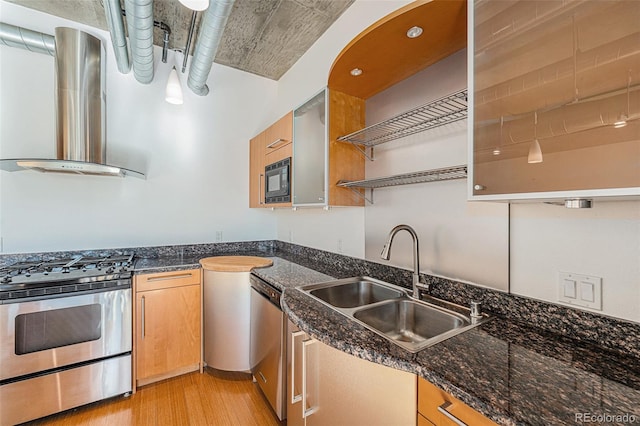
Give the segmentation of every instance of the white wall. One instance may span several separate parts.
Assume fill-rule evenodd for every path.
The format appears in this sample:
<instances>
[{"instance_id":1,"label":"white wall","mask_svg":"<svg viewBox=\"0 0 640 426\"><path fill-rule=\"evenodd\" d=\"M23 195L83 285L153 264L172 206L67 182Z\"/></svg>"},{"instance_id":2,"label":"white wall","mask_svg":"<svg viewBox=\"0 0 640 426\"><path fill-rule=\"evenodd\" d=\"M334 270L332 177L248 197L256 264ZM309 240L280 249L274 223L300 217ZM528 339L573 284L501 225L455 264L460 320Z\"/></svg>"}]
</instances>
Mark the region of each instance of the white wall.
<instances>
[{"instance_id":1,"label":"white wall","mask_svg":"<svg viewBox=\"0 0 640 426\"><path fill-rule=\"evenodd\" d=\"M374 202L365 208L366 259L412 269L412 243L408 233L399 234L394 241L389 262L380 260L380 253L389 231L400 222L412 226L420 238L420 271L506 291L508 290L508 235L508 205L497 203L467 203L466 179L376 189L373 195ZM464 120L377 146L374 150L375 160L366 162L366 177L371 178L467 164L467 121ZM466 50L462 50L367 100L367 125L371 125L465 88L467 84Z\"/></svg>"},{"instance_id":2,"label":"white wall","mask_svg":"<svg viewBox=\"0 0 640 426\"><path fill-rule=\"evenodd\" d=\"M633 321L640 322L640 201L605 202L596 200L592 209L573 210L558 206L541 203L511 205L511 292L541 300L558 303L558 272L567 272L602 277L602 296L603 310L597 312Z\"/></svg>"},{"instance_id":3,"label":"white wall","mask_svg":"<svg viewBox=\"0 0 640 426\"><path fill-rule=\"evenodd\" d=\"M326 86L331 66L342 49L357 35L369 26L386 15L408 3L408 1L380 0L356 0L279 81L277 107L272 113L272 121L288 111L302 104ZM357 207L350 208L342 207L327 211L320 209L281 210L274 212L278 220L277 239L325 250L338 252L338 246L342 247L341 252L347 255L364 258L364 209Z\"/></svg>"},{"instance_id":4,"label":"white wall","mask_svg":"<svg viewBox=\"0 0 640 426\"><path fill-rule=\"evenodd\" d=\"M0 172L0 236L4 253L56 250L121 247L126 246L215 242L216 231L222 231L223 242L276 238L276 218L268 212L248 208L248 139L268 125L270 119L266 113L276 101L277 82L215 64L208 81L211 91L207 97L198 97L186 88L186 74L180 76L185 96L184 106L175 106L164 102L164 88L172 63L162 64L157 50L154 82L148 86L136 82L132 73L124 75L117 72L108 33L1 1L1 18L3 22L51 34L56 26L70 26L83 29L102 39L107 51L107 162L147 173L147 180L83 176L46 175L33 172ZM53 61L51 57L7 47L0 47L0 158L54 157Z\"/></svg>"}]
</instances>

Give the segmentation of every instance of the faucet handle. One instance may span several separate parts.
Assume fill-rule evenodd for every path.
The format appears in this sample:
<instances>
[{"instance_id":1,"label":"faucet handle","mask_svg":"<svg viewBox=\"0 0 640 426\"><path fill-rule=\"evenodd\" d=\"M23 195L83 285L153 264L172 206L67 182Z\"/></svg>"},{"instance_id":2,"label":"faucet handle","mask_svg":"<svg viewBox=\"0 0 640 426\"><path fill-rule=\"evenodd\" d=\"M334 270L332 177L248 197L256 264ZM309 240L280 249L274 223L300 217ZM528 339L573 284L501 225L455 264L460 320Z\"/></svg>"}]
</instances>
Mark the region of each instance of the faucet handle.
<instances>
[{"instance_id":1,"label":"faucet handle","mask_svg":"<svg viewBox=\"0 0 640 426\"><path fill-rule=\"evenodd\" d=\"M480 318L482 317L481 308L481 302L471 301L470 304L470 317L473 318Z\"/></svg>"}]
</instances>

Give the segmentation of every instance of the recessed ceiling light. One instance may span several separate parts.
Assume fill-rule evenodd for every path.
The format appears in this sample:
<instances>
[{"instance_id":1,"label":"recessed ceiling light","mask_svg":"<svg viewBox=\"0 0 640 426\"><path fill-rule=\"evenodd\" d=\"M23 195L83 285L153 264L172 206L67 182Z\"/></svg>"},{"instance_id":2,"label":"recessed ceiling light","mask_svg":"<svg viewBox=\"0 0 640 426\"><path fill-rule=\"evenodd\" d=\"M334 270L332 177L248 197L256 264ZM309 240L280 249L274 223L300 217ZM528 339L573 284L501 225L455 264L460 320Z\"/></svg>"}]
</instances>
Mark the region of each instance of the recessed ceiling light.
<instances>
[{"instance_id":1,"label":"recessed ceiling light","mask_svg":"<svg viewBox=\"0 0 640 426\"><path fill-rule=\"evenodd\" d=\"M363 72L362 70L358 68L355 68L351 70L350 73L352 76L360 76Z\"/></svg>"},{"instance_id":2,"label":"recessed ceiling light","mask_svg":"<svg viewBox=\"0 0 640 426\"><path fill-rule=\"evenodd\" d=\"M417 26L414 26L407 30L406 36L410 38L416 38L420 36L423 32L423 30L421 27Z\"/></svg>"}]
</instances>

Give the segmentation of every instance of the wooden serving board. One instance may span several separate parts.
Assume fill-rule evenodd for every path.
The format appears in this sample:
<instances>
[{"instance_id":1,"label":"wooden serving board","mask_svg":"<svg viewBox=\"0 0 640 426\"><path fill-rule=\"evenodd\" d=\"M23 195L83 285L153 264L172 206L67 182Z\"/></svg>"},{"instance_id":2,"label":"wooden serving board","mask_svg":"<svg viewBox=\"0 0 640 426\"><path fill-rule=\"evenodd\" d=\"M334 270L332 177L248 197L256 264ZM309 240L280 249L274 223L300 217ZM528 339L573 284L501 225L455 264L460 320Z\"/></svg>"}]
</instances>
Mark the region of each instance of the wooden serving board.
<instances>
[{"instance_id":1,"label":"wooden serving board","mask_svg":"<svg viewBox=\"0 0 640 426\"><path fill-rule=\"evenodd\" d=\"M273 261L269 259L255 256L213 256L215 257L202 258L199 262L205 270L208 270L222 272L248 272L255 268L272 266Z\"/></svg>"}]
</instances>

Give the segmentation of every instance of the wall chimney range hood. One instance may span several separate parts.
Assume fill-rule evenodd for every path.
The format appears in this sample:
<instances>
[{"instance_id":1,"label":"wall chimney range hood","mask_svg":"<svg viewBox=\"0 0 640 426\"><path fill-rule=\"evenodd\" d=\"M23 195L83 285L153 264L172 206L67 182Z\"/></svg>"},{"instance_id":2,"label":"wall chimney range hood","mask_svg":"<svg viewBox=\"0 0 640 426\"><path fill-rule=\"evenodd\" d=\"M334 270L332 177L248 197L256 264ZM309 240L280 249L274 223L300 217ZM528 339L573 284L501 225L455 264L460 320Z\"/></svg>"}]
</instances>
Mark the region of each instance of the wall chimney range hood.
<instances>
[{"instance_id":1,"label":"wall chimney range hood","mask_svg":"<svg viewBox=\"0 0 640 426\"><path fill-rule=\"evenodd\" d=\"M57 154L55 159L24 158L20 159L0 159L0 169L7 171L34 170L44 172L126 177L131 176L145 179L144 174L131 170L106 164L105 128L104 123L105 114L104 73L104 59L101 41L92 35L71 28L57 27L55 31L55 90ZM8 38L7 31L29 31L16 27L3 25L0 38ZM23 47L31 50L27 45L14 47Z\"/></svg>"}]
</instances>

